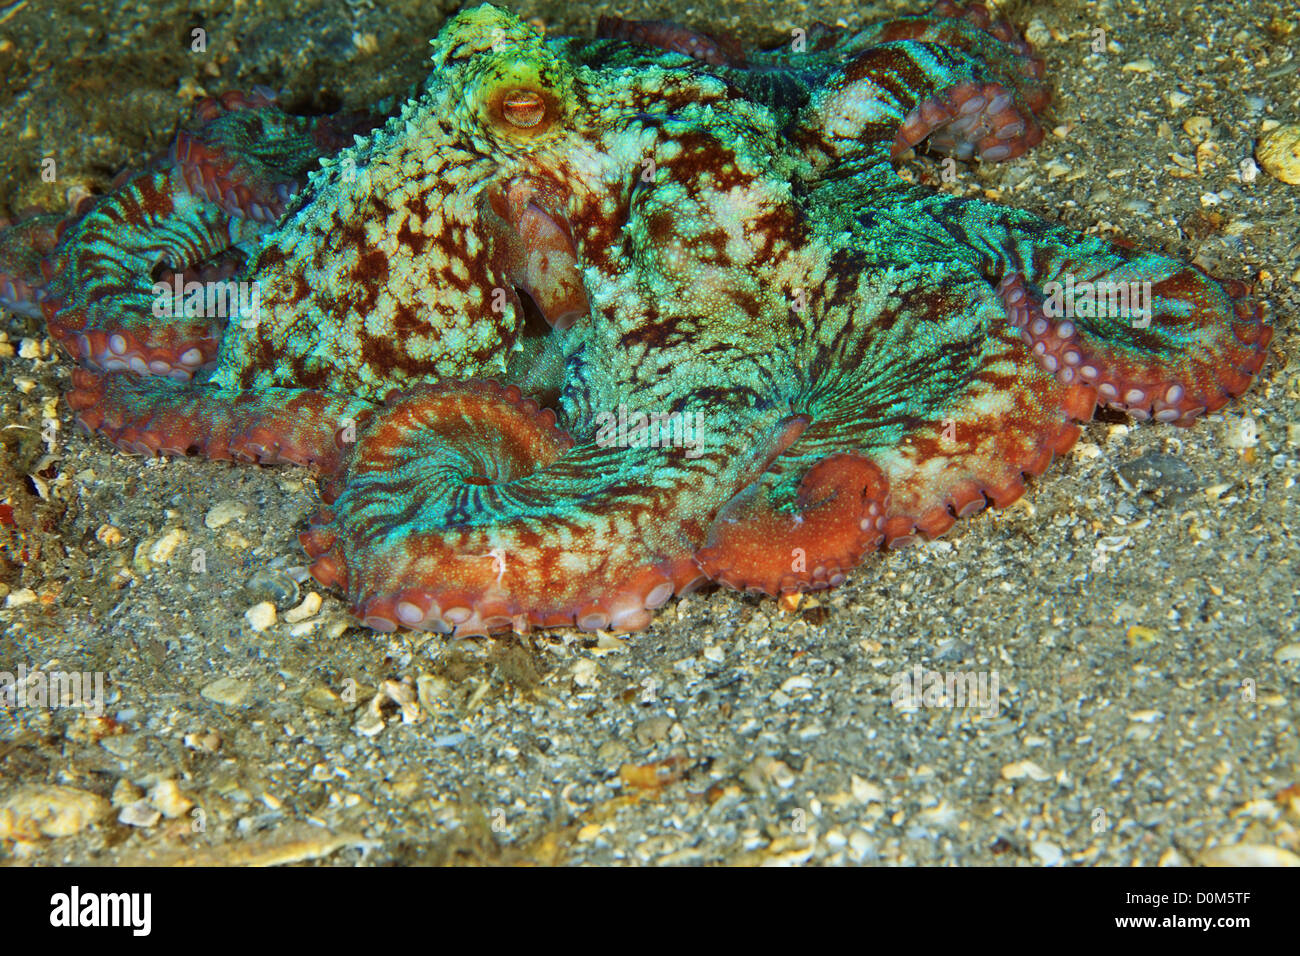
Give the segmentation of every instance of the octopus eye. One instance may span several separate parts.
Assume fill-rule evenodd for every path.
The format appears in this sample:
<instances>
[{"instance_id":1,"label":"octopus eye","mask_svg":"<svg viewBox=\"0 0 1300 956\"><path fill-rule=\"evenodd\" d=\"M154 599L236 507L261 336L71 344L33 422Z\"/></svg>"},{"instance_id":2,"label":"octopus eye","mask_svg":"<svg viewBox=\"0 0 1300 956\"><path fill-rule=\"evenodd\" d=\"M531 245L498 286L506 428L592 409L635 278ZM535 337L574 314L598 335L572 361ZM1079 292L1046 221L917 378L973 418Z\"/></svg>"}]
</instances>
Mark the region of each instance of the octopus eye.
<instances>
[{"instance_id":1,"label":"octopus eye","mask_svg":"<svg viewBox=\"0 0 1300 956\"><path fill-rule=\"evenodd\" d=\"M534 127L544 119L546 114L546 102L542 95L534 90L521 88L508 91L501 100L501 111L505 120L515 127L526 129Z\"/></svg>"}]
</instances>

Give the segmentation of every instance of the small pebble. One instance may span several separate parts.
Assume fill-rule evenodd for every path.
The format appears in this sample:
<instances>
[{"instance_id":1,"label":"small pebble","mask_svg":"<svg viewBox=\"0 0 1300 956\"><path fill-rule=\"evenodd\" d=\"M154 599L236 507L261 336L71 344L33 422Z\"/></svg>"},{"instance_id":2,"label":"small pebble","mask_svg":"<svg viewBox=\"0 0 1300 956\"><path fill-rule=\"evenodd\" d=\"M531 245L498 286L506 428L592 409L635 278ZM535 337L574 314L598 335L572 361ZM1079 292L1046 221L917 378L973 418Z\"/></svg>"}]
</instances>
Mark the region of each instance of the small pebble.
<instances>
[{"instance_id":1,"label":"small pebble","mask_svg":"<svg viewBox=\"0 0 1300 956\"><path fill-rule=\"evenodd\" d=\"M223 677L204 687L200 692L201 696L213 702L223 706L237 707L242 705L248 696L251 688L248 682L231 677Z\"/></svg>"},{"instance_id":2,"label":"small pebble","mask_svg":"<svg viewBox=\"0 0 1300 956\"><path fill-rule=\"evenodd\" d=\"M153 806L169 819L175 819L185 816L194 805L193 801L184 796L175 780L165 779L156 784L150 792L149 799Z\"/></svg>"},{"instance_id":3,"label":"small pebble","mask_svg":"<svg viewBox=\"0 0 1300 956\"><path fill-rule=\"evenodd\" d=\"M145 794L125 777L119 779L112 792L110 799L112 806L122 808L141 799Z\"/></svg>"},{"instance_id":4,"label":"small pebble","mask_svg":"<svg viewBox=\"0 0 1300 956\"><path fill-rule=\"evenodd\" d=\"M420 719L420 712L417 700L417 689L411 684L386 678L381 685L381 691L387 698L397 704L401 710L404 722L413 723Z\"/></svg>"},{"instance_id":5,"label":"small pebble","mask_svg":"<svg viewBox=\"0 0 1300 956\"><path fill-rule=\"evenodd\" d=\"M766 767L766 776L781 789L790 789L796 781L796 776L792 769L785 763L779 760L773 760Z\"/></svg>"},{"instance_id":6,"label":"small pebble","mask_svg":"<svg viewBox=\"0 0 1300 956\"><path fill-rule=\"evenodd\" d=\"M671 718L664 716L656 716L640 722L634 729L634 736L641 744L648 744L657 742L667 739L672 723Z\"/></svg>"},{"instance_id":7,"label":"small pebble","mask_svg":"<svg viewBox=\"0 0 1300 956\"><path fill-rule=\"evenodd\" d=\"M0 838L32 841L44 837L61 837L75 834L112 812L110 803L100 796L74 788L62 786L37 785L21 787L7 796L0 805Z\"/></svg>"},{"instance_id":8,"label":"small pebble","mask_svg":"<svg viewBox=\"0 0 1300 956\"><path fill-rule=\"evenodd\" d=\"M220 736L211 730L195 734L186 734L183 738L183 743L188 748L206 753L214 753L220 748Z\"/></svg>"},{"instance_id":9,"label":"small pebble","mask_svg":"<svg viewBox=\"0 0 1300 956\"><path fill-rule=\"evenodd\" d=\"M1142 723L1153 723L1163 719L1163 713L1158 710L1152 709L1141 709L1133 712L1129 714L1129 720Z\"/></svg>"},{"instance_id":10,"label":"small pebble","mask_svg":"<svg viewBox=\"0 0 1300 956\"><path fill-rule=\"evenodd\" d=\"M376 736L384 729L385 723L382 715L377 706L371 706L362 709L360 716L354 726L354 730L363 736L370 737ZM373 701L381 700L378 694Z\"/></svg>"},{"instance_id":11,"label":"small pebble","mask_svg":"<svg viewBox=\"0 0 1300 956\"><path fill-rule=\"evenodd\" d=\"M1030 847L1031 851L1044 866L1057 866L1062 862L1064 854L1060 848L1051 842L1040 840L1032 843Z\"/></svg>"},{"instance_id":12,"label":"small pebble","mask_svg":"<svg viewBox=\"0 0 1300 956\"><path fill-rule=\"evenodd\" d=\"M585 659L577 661L572 669L573 682L579 687L599 687L600 683L599 672L599 666L593 661Z\"/></svg>"},{"instance_id":13,"label":"small pebble","mask_svg":"<svg viewBox=\"0 0 1300 956\"><path fill-rule=\"evenodd\" d=\"M96 539L101 543L108 547L114 547L121 544L124 539L124 537L120 529L113 525L109 524L104 524L99 527L96 532Z\"/></svg>"},{"instance_id":14,"label":"small pebble","mask_svg":"<svg viewBox=\"0 0 1300 956\"><path fill-rule=\"evenodd\" d=\"M328 688L319 685L307 691L304 695L303 700L304 704L315 709L328 712L338 712L343 710L344 706L340 697Z\"/></svg>"},{"instance_id":15,"label":"small pebble","mask_svg":"<svg viewBox=\"0 0 1300 956\"><path fill-rule=\"evenodd\" d=\"M19 588L10 593L5 600L5 607L9 608L22 606L37 601L37 594L31 588Z\"/></svg>"},{"instance_id":16,"label":"small pebble","mask_svg":"<svg viewBox=\"0 0 1300 956\"><path fill-rule=\"evenodd\" d=\"M118 821L126 825L143 828L147 828L155 826L161 817L161 812L146 799L140 799L122 808L118 816Z\"/></svg>"},{"instance_id":17,"label":"small pebble","mask_svg":"<svg viewBox=\"0 0 1300 956\"><path fill-rule=\"evenodd\" d=\"M1007 780L1030 779L1036 781L1045 781L1051 779L1051 775L1033 761L1024 760L1001 767L1001 776Z\"/></svg>"},{"instance_id":18,"label":"small pebble","mask_svg":"<svg viewBox=\"0 0 1300 956\"><path fill-rule=\"evenodd\" d=\"M804 675L796 675L785 680L781 685L780 690L787 695L794 695L811 689L813 685L811 679Z\"/></svg>"},{"instance_id":19,"label":"small pebble","mask_svg":"<svg viewBox=\"0 0 1300 956\"><path fill-rule=\"evenodd\" d=\"M285 621L291 624L295 624L313 616L318 613L322 604L321 594L313 591L308 593L300 604L286 612L284 616Z\"/></svg>"},{"instance_id":20,"label":"small pebble","mask_svg":"<svg viewBox=\"0 0 1300 956\"><path fill-rule=\"evenodd\" d=\"M109 736L102 739L99 744L103 749L117 757L125 760L133 757L140 750L140 740L138 732L125 734Z\"/></svg>"},{"instance_id":21,"label":"small pebble","mask_svg":"<svg viewBox=\"0 0 1300 956\"><path fill-rule=\"evenodd\" d=\"M167 533L153 544L148 553L149 560L155 564L166 564L175 553L177 549L188 537L187 531L177 528Z\"/></svg>"},{"instance_id":22,"label":"small pebble","mask_svg":"<svg viewBox=\"0 0 1300 956\"><path fill-rule=\"evenodd\" d=\"M1181 497L1178 493L1189 493L1199 486L1200 480L1194 470L1181 458L1158 452L1150 452L1117 466L1118 473L1131 484L1175 493L1173 497Z\"/></svg>"},{"instance_id":23,"label":"small pebble","mask_svg":"<svg viewBox=\"0 0 1300 956\"><path fill-rule=\"evenodd\" d=\"M1252 416L1245 416L1234 422L1230 421L1227 425L1226 432L1226 442L1228 446L1237 449L1244 449L1257 447L1259 443L1260 428Z\"/></svg>"},{"instance_id":24,"label":"small pebble","mask_svg":"<svg viewBox=\"0 0 1300 956\"><path fill-rule=\"evenodd\" d=\"M1041 49L1048 44L1052 38L1050 30L1041 19L1036 17L1031 19L1024 29L1025 37L1031 45L1037 49Z\"/></svg>"},{"instance_id":25,"label":"small pebble","mask_svg":"<svg viewBox=\"0 0 1300 956\"><path fill-rule=\"evenodd\" d=\"M1295 661L1300 661L1300 643L1292 643L1279 648L1274 654L1274 661L1279 664L1289 663Z\"/></svg>"},{"instance_id":26,"label":"small pebble","mask_svg":"<svg viewBox=\"0 0 1300 956\"><path fill-rule=\"evenodd\" d=\"M849 837L849 846L851 855L855 861L861 862L869 857L873 851L873 844L867 833L861 829L857 829Z\"/></svg>"},{"instance_id":27,"label":"small pebble","mask_svg":"<svg viewBox=\"0 0 1300 956\"><path fill-rule=\"evenodd\" d=\"M452 684L445 678L427 674L422 674L417 677L416 683L418 703L427 711L435 711L446 708L450 705L452 692Z\"/></svg>"},{"instance_id":28,"label":"small pebble","mask_svg":"<svg viewBox=\"0 0 1300 956\"><path fill-rule=\"evenodd\" d=\"M267 600L251 607L245 612L244 617L249 626L255 631L259 633L265 632L276 623L276 606Z\"/></svg>"},{"instance_id":29,"label":"small pebble","mask_svg":"<svg viewBox=\"0 0 1300 956\"><path fill-rule=\"evenodd\" d=\"M1143 648L1160 642L1160 633L1152 628L1139 625L1133 625L1126 630L1126 640L1131 648Z\"/></svg>"},{"instance_id":30,"label":"small pebble","mask_svg":"<svg viewBox=\"0 0 1300 956\"><path fill-rule=\"evenodd\" d=\"M1240 844L1232 846L1215 848L1202 855L1200 862L1205 866L1226 867L1300 867L1300 856L1288 850L1267 845Z\"/></svg>"},{"instance_id":31,"label":"small pebble","mask_svg":"<svg viewBox=\"0 0 1300 956\"><path fill-rule=\"evenodd\" d=\"M1263 169L1278 180L1293 185L1300 185L1300 124L1293 124L1280 125L1261 138L1256 149L1256 157Z\"/></svg>"},{"instance_id":32,"label":"small pebble","mask_svg":"<svg viewBox=\"0 0 1300 956\"><path fill-rule=\"evenodd\" d=\"M205 515L204 522L209 529L216 530L233 521L241 519L249 514L250 510L249 506L239 500L227 499L213 505Z\"/></svg>"},{"instance_id":33,"label":"small pebble","mask_svg":"<svg viewBox=\"0 0 1300 956\"><path fill-rule=\"evenodd\" d=\"M856 775L851 775L851 792L855 801L861 804L876 803L883 803L885 799L884 790L878 785L868 781Z\"/></svg>"},{"instance_id":34,"label":"small pebble","mask_svg":"<svg viewBox=\"0 0 1300 956\"><path fill-rule=\"evenodd\" d=\"M255 572L244 585L250 597L271 603L278 609L292 608L299 604L300 590L298 585L291 575L282 570L266 568Z\"/></svg>"}]
</instances>

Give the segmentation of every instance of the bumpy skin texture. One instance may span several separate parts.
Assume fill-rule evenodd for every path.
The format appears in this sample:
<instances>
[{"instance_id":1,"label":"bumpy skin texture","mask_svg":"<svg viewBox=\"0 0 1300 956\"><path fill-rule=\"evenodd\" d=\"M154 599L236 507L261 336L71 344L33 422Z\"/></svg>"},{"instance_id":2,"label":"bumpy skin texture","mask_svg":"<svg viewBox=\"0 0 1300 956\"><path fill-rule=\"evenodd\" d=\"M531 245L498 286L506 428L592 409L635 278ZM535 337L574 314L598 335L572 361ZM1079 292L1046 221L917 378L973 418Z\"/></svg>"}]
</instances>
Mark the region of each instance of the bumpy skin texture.
<instances>
[{"instance_id":1,"label":"bumpy skin texture","mask_svg":"<svg viewBox=\"0 0 1300 956\"><path fill-rule=\"evenodd\" d=\"M668 599L707 580L773 594L834 585L870 550L944 532L960 517L1013 500L1076 436L1098 402L1182 426L1245 390L1263 362L1270 333L1239 283L1219 283L1183 262L1068 230L1016 209L940 194L897 177L892 160L920 142L963 159L1008 160L1039 142L1044 66L1009 25L944 1L930 13L851 32L815 27L802 48L763 53L665 23L602 22L598 40L547 38L490 5L458 14L433 43L433 74L387 121L288 117L264 91L206 102L171 151L68 219L32 217L0 237L0 295L13 307L40 312L79 365L69 399L83 423L132 452L308 464L320 470L326 504L302 538L319 581L344 591L365 624L468 634L543 626L640 629ZM260 302L234 316L155 317L152 282L235 280L255 282ZM1150 282L1150 314L1047 310L1053 283Z\"/></svg>"}]
</instances>

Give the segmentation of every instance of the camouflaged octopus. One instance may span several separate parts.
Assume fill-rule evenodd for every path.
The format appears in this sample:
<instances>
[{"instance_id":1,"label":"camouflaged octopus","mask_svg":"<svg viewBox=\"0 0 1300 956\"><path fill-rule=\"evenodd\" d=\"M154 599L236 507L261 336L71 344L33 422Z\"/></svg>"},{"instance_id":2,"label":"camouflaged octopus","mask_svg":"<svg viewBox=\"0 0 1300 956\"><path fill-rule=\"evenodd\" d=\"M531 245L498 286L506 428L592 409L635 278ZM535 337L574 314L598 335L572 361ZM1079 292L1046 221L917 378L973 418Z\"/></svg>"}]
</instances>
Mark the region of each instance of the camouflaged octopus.
<instances>
[{"instance_id":1,"label":"camouflaged octopus","mask_svg":"<svg viewBox=\"0 0 1300 956\"><path fill-rule=\"evenodd\" d=\"M458 14L433 42L433 75L388 118L289 116L263 91L205 101L169 151L68 217L36 216L11 225L0 241L0 292L10 307L44 315L51 333L78 362L69 399L81 422L131 452L314 466L327 504L302 537L317 580L344 591L364 624L470 634L535 627L641 629L670 597L710 580L772 595L835 585L871 550L945 532L957 518L1013 501L1076 437L1098 403L1181 426L1243 392L1263 363L1271 331L1239 282L1220 283L1181 261L1068 230L1016 209L936 192L898 177L892 161L919 143L961 159L1010 160L1042 139L1036 115L1048 102L1042 62L1009 25L945 1L929 13L854 31L815 27L783 49L762 54L663 22L602 21L599 39L549 38L490 5ZM1061 285L1081 291L1093 282L1149 289L1145 318L1100 305L1064 313L1052 304ZM223 319L202 292L224 280L252 283L257 296Z\"/></svg>"}]
</instances>

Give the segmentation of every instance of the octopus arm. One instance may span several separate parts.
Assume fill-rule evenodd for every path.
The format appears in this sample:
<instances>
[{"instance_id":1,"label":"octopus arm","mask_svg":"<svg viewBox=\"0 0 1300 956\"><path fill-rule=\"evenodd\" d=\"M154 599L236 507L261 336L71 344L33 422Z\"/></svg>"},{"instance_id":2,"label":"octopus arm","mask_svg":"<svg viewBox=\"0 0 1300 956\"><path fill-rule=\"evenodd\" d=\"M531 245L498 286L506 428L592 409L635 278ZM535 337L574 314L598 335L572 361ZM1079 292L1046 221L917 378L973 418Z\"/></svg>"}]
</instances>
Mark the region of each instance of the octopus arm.
<instances>
[{"instance_id":1,"label":"octopus arm","mask_svg":"<svg viewBox=\"0 0 1300 956\"><path fill-rule=\"evenodd\" d=\"M336 468L344 450L373 409L372 402L308 389L280 388L233 392L194 382L180 383L164 377L139 377L129 373L96 374L86 369L75 369L68 401L82 426L105 435L125 452L149 456L180 456L196 454L212 459L264 464L287 463L312 466L329 473Z\"/></svg>"},{"instance_id":2,"label":"octopus arm","mask_svg":"<svg viewBox=\"0 0 1300 956\"><path fill-rule=\"evenodd\" d=\"M973 20L949 11L951 4L940 4L935 15L898 19L844 42L852 55L818 91L804 113L803 126L839 162L874 144L887 144L892 158L927 140L929 148L963 158L1002 161L1020 155L1041 141L1043 133L1036 116L1048 103L1051 93L1042 80L1043 65L1011 27L1001 24L993 30L986 18Z\"/></svg>"},{"instance_id":3,"label":"octopus arm","mask_svg":"<svg viewBox=\"0 0 1300 956\"><path fill-rule=\"evenodd\" d=\"M241 274L249 245L277 222L317 161L367 122L352 116L305 118L284 113L263 90L247 94L233 92L198 103L193 120L179 131L170 148L152 159L143 170L119 177L111 193L81 202L70 217L35 216L0 232L0 302L45 315L51 335L78 361L98 372L128 371L185 381L214 366L223 332L239 307L240 294L232 280Z\"/></svg>"},{"instance_id":4,"label":"octopus arm","mask_svg":"<svg viewBox=\"0 0 1300 956\"><path fill-rule=\"evenodd\" d=\"M1087 385L1099 401L1135 416L1186 425L1244 392L1265 361L1272 330L1246 284L1236 280L1219 281L1194 266L1164 254L1133 249L1124 242L1083 234L1025 212L980 201L934 195L913 204L908 217L913 226L929 218L934 236L942 235L977 254L979 269L994 282L1010 323L1030 348L1039 367L1056 376L1063 386Z\"/></svg>"},{"instance_id":5,"label":"octopus arm","mask_svg":"<svg viewBox=\"0 0 1300 956\"><path fill-rule=\"evenodd\" d=\"M694 556L722 504L759 477L790 429L771 415L747 428L727 429L700 446L665 447L593 437L577 445L555 425L555 417L512 388L485 381L432 385L392 399L359 439L330 494L336 495L303 539L318 579L346 590L357 615L380 631L403 626L461 635L554 626L635 630L647 625L655 608L706 579Z\"/></svg>"},{"instance_id":6,"label":"octopus arm","mask_svg":"<svg viewBox=\"0 0 1300 956\"><path fill-rule=\"evenodd\" d=\"M770 593L833 586L868 552L885 543L900 547L921 532L934 537L990 503L1004 507L1025 492L1024 477L1040 473L1075 441L1080 429L1074 421L1092 416L1093 403L1084 390L1066 388L1036 364L1030 349L1009 323L996 291L976 269L951 261L939 269L925 262L883 274L873 289L863 290L857 308L877 321L855 323L854 313L825 315L819 324L819 344L793 408L809 422L755 484L725 506L700 557L706 573L729 584Z\"/></svg>"}]
</instances>

